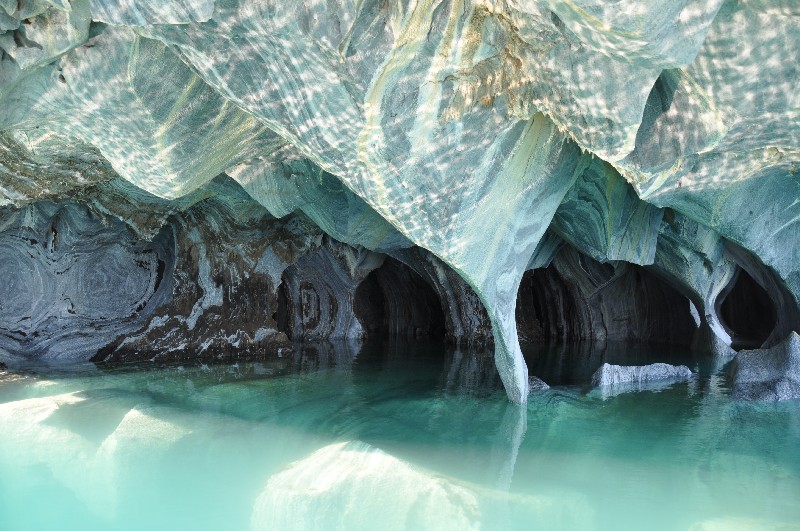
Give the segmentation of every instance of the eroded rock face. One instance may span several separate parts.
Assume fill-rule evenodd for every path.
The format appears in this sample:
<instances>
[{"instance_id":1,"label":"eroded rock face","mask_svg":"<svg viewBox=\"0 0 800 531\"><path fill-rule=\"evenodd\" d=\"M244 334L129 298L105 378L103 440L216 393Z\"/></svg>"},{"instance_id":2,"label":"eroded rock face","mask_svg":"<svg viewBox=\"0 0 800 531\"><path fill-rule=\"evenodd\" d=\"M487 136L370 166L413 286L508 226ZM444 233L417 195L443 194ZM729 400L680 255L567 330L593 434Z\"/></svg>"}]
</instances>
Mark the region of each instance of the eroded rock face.
<instances>
[{"instance_id":1,"label":"eroded rock face","mask_svg":"<svg viewBox=\"0 0 800 531\"><path fill-rule=\"evenodd\" d=\"M102 219L103 230L84 220L74 256L105 262L98 277L119 285L120 296L97 290L74 315L67 311L75 287L90 273L79 263L54 280L48 275L71 258L52 256L3 232L3 275L16 278L0 313L7 347L30 356L86 357L66 338L85 336L84 352L105 346L100 357L120 359L145 353L249 352L299 339L368 336L354 306L356 290L387 256L404 264L433 290L447 339L462 343L494 343L496 367L512 401L526 401L529 379L518 341L578 337L690 342L692 324L684 309L693 308L697 326L726 344L741 340L740 319L721 306L742 269L767 293L777 316L746 340L770 347L800 328L799 133L797 66L800 62L800 21L797 8L779 0L636 1L608 8L591 1L274 2L270 0L178 1L33 0L0 3L0 207L0 224L46 238L46 223L19 221L20 211L43 212L56 204L77 221L83 208ZM430 295L421 304L395 303L395 334L427 334L417 313L436 312ZM392 301L406 301L418 279L395 271L412 289L380 289ZM538 303L518 305L520 283ZM154 288L163 261L165 279ZM530 269L537 283L522 282Z\"/></svg>"},{"instance_id":2,"label":"eroded rock face","mask_svg":"<svg viewBox=\"0 0 800 531\"><path fill-rule=\"evenodd\" d=\"M485 342L492 334L487 315L474 292L460 278L429 253L415 247L403 255L427 277L385 254L353 247L326 236L302 213L277 220L232 181L222 176L183 201L165 201L146 193L136 193L115 179L75 194L83 203L54 204L40 201L17 211L8 210L4 219L0 262L9 272L3 307L3 347L27 357L116 361L249 358L269 356L296 343L388 337L398 339L450 339L457 343ZM441 301L460 307L471 304L473 320L458 312L445 315ZM87 327L93 332L87 342Z\"/></svg>"},{"instance_id":3,"label":"eroded rock face","mask_svg":"<svg viewBox=\"0 0 800 531\"><path fill-rule=\"evenodd\" d=\"M795 331L786 340L770 349L751 350L739 352L730 365L729 372L732 384L732 394L735 398L771 402L800 398L800 336Z\"/></svg>"},{"instance_id":4,"label":"eroded rock face","mask_svg":"<svg viewBox=\"0 0 800 531\"><path fill-rule=\"evenodd\" d=\"M486 345L493 342L492 327L489 315L475 290L455 271L434 255L418 247L391 251L391 256L405 264L422 277L434 290L444 317L445 334L448 341L461 345Z\"/></svg>"},{"instance_id":5,"label":"eroded rock face","mask_svg":"<svg viewBox=\"0 0 800 531\"><path fill-rule=\"evenodd\" d=\"M170 298L160 307L144 328L134 333L119 337L96 355L94 360L113 361L149 359L166 360L199 357L214 359L273 355L276 348L290 346L289 339L277 328L278 292L283 271L322 244L322 233L303 216L276 220L243 193L239 195L215 196L197 203L184 212L171 216L162 231L170 232L175 243L174 268L171 273L174 283Z\"/></svg>"},{"instance_id":6,"label":"eroded rock face","mask_svg":"<svg viewBox=\"0 0 800 531\"><path fill-rule=\"evenodd\" d=\"M281 299L282 326L291 338L298 341L317 341L327 339L346 339L363 338L367 331L354 310L354 302L357 288L373 270L381 266L385 256L365 250L358 250L326 238L322 245L302 257L282 275Z\"/></svg>"}]
</instances>

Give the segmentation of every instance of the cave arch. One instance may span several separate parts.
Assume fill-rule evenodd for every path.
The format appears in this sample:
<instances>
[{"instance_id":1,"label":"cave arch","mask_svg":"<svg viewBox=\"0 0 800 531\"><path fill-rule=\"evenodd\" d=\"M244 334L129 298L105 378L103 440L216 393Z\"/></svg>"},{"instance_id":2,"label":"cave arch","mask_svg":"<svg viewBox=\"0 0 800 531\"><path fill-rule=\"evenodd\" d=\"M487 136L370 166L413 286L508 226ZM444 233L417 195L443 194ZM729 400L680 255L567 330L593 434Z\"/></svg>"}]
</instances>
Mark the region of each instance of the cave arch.
<instances>
[{"instance_id":1,"label":"cave arch","mask_svg":"<svg viewBox=\"0 0 800 531\"><path fill-rule=\"evenodd\" d=\"M410 268L393 258L387 257L382 265L371 273L359 284L354 295L354 312L362 327L364 337L371 339L379 338L412 340L417 339L444 340L446 332L444 312L439 298L431 285Z\"/></svg>"},{"instance_id":2,"label":"cave arch","mask_svg":"<svg viewBox=\"0 0 800 531\"><path fill-rule=\"evenodd\" d=\"M721 293L717 303L719 319L731 338L731 346L736 349L747 348L758 348L769 338L777 324L778 318L777 307L767 291L746 271L742 268L738 267L734 276L726 289Z\"/></svg>"}]
</instances>

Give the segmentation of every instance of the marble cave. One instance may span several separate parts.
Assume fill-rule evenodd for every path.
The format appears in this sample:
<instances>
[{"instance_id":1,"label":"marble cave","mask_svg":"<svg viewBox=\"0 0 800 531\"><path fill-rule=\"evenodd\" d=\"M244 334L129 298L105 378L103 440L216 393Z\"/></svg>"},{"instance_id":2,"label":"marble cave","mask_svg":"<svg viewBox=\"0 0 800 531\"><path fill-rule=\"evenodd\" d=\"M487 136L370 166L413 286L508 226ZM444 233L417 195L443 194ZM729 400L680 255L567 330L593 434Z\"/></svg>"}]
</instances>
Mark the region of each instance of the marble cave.
<instances>
[{"instance_id":1,"label":"marble cave","mask_svg":"<svg viewBox=\"0 0 800 531\"><path fill-rule=\"evenodd\" d=\"M773 0L0 0L0 529L638 529L648 517L670 524L665 529L771 529L800 524L800 176L800 1ZM731 486L746 476L756 494L749 498ZM220 480L234 484L228 498L209 487ZM644 488L648 502L631 511L625 507ZM215 511L196 500L222 499ZM41 499L52 511L30 510ZM216 471L204 480L197 467Z\"/></svg>"}]
</instances>

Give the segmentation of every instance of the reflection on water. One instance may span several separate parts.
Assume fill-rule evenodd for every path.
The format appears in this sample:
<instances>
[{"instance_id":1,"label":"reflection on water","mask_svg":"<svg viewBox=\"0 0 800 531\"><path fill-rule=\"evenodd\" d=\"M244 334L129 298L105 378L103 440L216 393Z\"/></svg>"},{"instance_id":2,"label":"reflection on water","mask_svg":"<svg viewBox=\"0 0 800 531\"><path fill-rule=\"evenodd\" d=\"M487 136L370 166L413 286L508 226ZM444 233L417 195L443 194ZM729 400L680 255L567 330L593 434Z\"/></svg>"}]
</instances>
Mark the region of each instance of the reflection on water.
<instances>
[{"instance_id":1,"label":"reflection on water","mask_svg":"<svg viewBox=\"0 0 800 531\"><path fill-rule=\"evenodd\" d=\"M768 528L800 522L800 402L760 405L730 401L723 380L711 372L709 361L688 353L609 345L543 350L526 354L533 373L561 386L533 395L527 408L507 402L489 354L430 345L382 344L363 346L344 343L311 347L268 361L227 365L146 366L62 371L56 368L26 367L24 374L0 376L0 529L434 529L656 529ZM602 362L642 364L654 361L681 362L702 374L699 378L655 392L630 393L603 400L583 388L592 373Z\"/></svg>"}]
</instances>

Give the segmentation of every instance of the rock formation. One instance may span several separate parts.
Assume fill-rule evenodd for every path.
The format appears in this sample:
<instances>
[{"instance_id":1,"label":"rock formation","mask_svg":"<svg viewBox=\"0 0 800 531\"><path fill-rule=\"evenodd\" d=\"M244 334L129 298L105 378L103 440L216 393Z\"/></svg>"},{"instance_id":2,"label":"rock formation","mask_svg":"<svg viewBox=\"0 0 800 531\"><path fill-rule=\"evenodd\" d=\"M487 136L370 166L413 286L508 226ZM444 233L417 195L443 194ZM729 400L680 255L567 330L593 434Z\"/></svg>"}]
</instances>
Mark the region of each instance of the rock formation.
<instances>
[{"instance_id":1,"label":"rock formation","mask_svg":"<svg viewBox=\"0 0 800 531\"><path fill-rule=\"evenodd\" d=\"M591 381L592 385L599 387L633 383L637 384L667 380L679 381L689 379L693 373L687 366L675 366L663 363L657 363L644 366L622 366L605 363L593 375Z\"/></svg>"},{"instance_id":2,"label":"rock formation","mask_svg":"<svg viewBox=\"0 0 800 531\"><path fill-rule=\"evenodd\" d=\"M528 384L530 392L536 392L549 390L550 386L542 380L534 376L530 376Z\"/></svg>"},{"instance_id":3,"label":"rock formation","mask_svg":"<svg viewBox=\"0 0 800 531\"><path fill-rule=\"evenodd\" d=\"M624 366L605 363L591 376L591 385L596 388L591 393L598 394L602 399L607 399L623 393L642 391L658 391L675 383L689 380L692 376L692 371L686 366L676 366L664 363L657 363L641 366Z\"/></svg>"},{"instance_id":4,"label":"rock formation","mask_svg":"<svg viewBox=\"0 0 800 531\"><path fill-rule=\"evenodd\" d=\"M399 338L440 337L459 343L494 343L496 367L511 400L525 402L530 381L518 341L614 339L690 344L696 334L710 344L771 347L800 327L800 175L800 83L800 7L784 0L635 1L609 8L592 1L428 0L419 2L216 0L30 0L0 4L0 348L28 358L116 360L251 356L290 346L291 341L365 337L381 333Z\"/></svg>"},{"instance_id":5,"label":"rock formation","mask_svg":"<svg viewBox=\"0 0 800 531\"><path fill-rule=\"evenodd\" d=\"M739 352L732 362L729 371L732 384L732 394L735 398L773 402L800 398L800 335L793 331L790 336L783 342L769 349L743 351Z\"/></svg>"}]
</instances>

